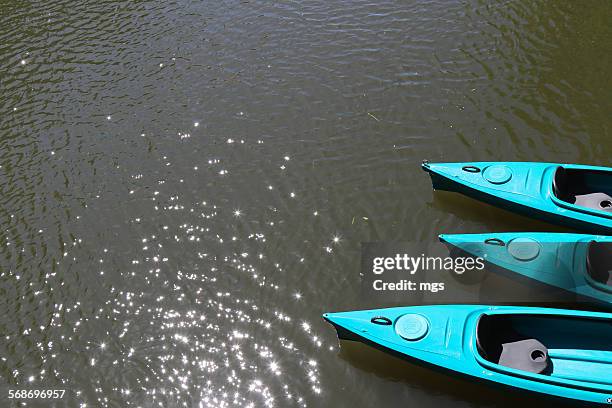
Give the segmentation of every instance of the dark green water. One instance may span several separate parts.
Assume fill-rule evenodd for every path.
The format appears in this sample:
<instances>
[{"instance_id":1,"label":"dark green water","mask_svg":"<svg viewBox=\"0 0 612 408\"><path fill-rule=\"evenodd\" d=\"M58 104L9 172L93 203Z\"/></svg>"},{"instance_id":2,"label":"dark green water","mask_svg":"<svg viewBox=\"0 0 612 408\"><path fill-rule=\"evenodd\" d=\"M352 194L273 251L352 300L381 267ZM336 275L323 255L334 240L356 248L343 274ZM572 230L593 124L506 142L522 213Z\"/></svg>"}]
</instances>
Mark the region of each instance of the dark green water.
<instances>
[{"instance_id":1,"label":"dark green water","mask_svg":"<svg viewBox=\"0 0 612 408\"><path fill-rule=\"evenodd\" d=\"M338 345L333 329L320 319L321 312L377 306L359 297L360 241L434 240L438 233L549 229L553 228L449 194L432 194L428 177L418 169L420 161L529 160L609 165L612 146L612 3L605 1L558 2L548 1L438 1L416 2L325 1L272 3L263 1L63 2L0 1L0 406L13 406L8 389L66 389L66 396L54 406L133 407L303 407L453 407L542 406L543 402L482 387L405 364L363 347ZM50 401L26 401L26 406L50 406Z\"/></svg>"}]
</instances>

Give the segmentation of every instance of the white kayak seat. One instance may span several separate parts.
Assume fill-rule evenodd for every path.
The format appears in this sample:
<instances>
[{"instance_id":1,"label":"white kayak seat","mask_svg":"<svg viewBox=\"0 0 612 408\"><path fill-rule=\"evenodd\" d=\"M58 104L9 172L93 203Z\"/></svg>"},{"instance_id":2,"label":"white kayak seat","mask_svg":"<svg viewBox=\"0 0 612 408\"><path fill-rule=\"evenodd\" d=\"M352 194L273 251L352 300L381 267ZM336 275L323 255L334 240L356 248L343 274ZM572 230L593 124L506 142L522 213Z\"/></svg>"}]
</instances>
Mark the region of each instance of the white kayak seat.
<instances>
[{"instance_id":1,"label":"white kayak seat","mask_svg":"<svg viewBox=\"0 0 612 408\"><path fill-rule=\"evenodd\" d=\"M612 197L607 194L603 193L589 193L591 194L577 195L575 197L575 204L582 207L609 212L612 212Z\"/></svg>"},{"instance_id":2,"label":"white kayak seat","mask_svg":"<svg viewBox=\"0 0 612 408\"><path fill-rule=\"evenodd\" d=\"M590 277L597 282L612 286L612 242L605 242L591 241L588 246L587 253L587 271Z\"/></svg>"},{"instance_id":3,"label":"white kayak seat","mask_svg":"<svg viewBox=\"0 0 612 408\"><path fill-rule=\"evenodd\" d=\"M542 343L535 339L526 339L502 344L502 351L499 360L499 364L506 367L538 374L544 373L547 369L549 365L549 361L548 350Z\"/></svg>"},{"instance_id":4,"label":"white kayak seat","mask_svg":"<svg viewBox=\"0 0 612 408\"><path fill-rule=\"evenodd\" d=\"M603 177L601 172L590 171L586 170L567 170L561 165L557 169L553 178L553 193L559 199L578 206L591 209L608 212L612 212L612 196L606 192L602 191L598 191L601 187L596 186L600 183L592 181Z\"/></svg>"}]
</instances>

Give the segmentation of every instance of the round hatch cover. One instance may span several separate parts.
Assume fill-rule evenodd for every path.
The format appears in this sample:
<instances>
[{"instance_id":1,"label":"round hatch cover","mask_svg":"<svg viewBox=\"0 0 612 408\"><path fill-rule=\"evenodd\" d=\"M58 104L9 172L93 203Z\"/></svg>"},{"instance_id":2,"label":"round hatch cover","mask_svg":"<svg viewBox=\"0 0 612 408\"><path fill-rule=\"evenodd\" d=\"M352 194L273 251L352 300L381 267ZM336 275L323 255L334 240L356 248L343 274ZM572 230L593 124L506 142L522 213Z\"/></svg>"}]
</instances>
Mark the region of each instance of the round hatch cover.
<instances>
[{"instance_id":1,"label":"round hatch cover","mask_svg":"<svg viewBox=\"0 0 612 408\"><path fill-rule=\"evenodd\" d=\"M396 322L395 329L396 333L404 339L410 341L414 341L419 340L427 334L429 330L429 322L424 316L417 314L407 314L400 317Z\"/></svg>"},{"instance_id":2,"label":"round hatch cover","mask_svg":"<svg viewBox=\"0 0 612 408\"><path fill-rule=\"evenodd\" d=\"M529 238L516 238L509 242L508 247L508 251L515 259L523 261L530 261L538 257L541 249L540 244L536 240Z\"/></svg>"},{"instance_id":3,"label":"round hatch cover","mask_svg":"<svg viewBox=\"0 0 612 408\"><path fill-rule=\"evenodd\" d=\"M502 165L492 165L494 166L487 167L483 173L484 178L491 183L496 184L502 184L506 183L511 180L512 176L512 171L508 166Z\"/></svg>"}]
</instances>

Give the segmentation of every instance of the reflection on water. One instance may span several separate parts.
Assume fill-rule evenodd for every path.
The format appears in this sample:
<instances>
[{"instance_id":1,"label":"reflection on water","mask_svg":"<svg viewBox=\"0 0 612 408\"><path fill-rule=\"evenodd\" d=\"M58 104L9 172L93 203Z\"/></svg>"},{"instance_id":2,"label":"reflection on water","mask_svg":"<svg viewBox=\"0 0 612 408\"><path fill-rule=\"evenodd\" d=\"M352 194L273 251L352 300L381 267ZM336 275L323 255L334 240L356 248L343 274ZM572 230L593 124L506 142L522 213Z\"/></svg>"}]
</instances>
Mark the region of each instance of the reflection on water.
<instances>
[{"instance_id":1,"label":"reflection on water","mask_svg":"<svg viewBox=\"0 0 612 408\"><path fill-rule=\"evenodd\" d=\"M358 367L370 375L381 377L404 387L417 387L427 392L432 398L418 402L424 406L437 406L434 402L440 398L452 400L458 406L505 407L514 407L519 406L527 408L547 406L551 405L551 400L523 392L511 393L504 389L484 385L465 378L419 366L395 357L357 342L341 341L342 351L340 355L345 361ZM555 402L555 406L568 407L576 405L559 400ZM372 399L372 404L377 403Z\"/></svg>"},{"instance_id":2,"label":"reflection on water","mask_svg":"<svg viewBox=\"0 0 612 408\"><path fill-rule=\"evenodd\" d=\"M419 170L420 160L548 160L606 164L610 154L611 102L608 96L612 6L605 2L564 5L515 1L495 5L479 1L414 3L354 1L193 3L180 0L161 3L109 1L97 2L7 3L0 7L0 113L0 388L3 396L9 388L65 388L68 394L54 406L372 406L381 400L394 407L412 400L423 406L496 406L495 398L455 393L422 371L415 382L377 373L358 358L342 359L333 330L320 319L321 312L366 307L368 300L359 298L359 242L383 240L435 240L438 233L554 228L458 198L432 195L428 177ZM27 401L27 406L48 406L48 402Z\"/></svg>"}]
</instances>

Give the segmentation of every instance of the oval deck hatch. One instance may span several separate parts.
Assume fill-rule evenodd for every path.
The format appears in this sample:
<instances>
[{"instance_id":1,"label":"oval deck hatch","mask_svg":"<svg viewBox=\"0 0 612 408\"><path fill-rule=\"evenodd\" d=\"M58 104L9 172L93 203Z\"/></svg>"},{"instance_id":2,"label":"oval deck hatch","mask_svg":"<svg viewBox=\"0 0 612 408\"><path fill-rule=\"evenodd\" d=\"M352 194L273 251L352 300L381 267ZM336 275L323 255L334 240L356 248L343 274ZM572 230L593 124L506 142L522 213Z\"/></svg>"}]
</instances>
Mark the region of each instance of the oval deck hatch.
<instances>
[{"instance_id":1,"label":"oval deck hatch","mask_svg":"<svg viewBox=\"0 0 612 408\"><path fill-rule=\"evenodd\" d=\"M530 261L538 257L540 253L541 248L539 242L533 239L529 238L516 238L508 243L508 253L516 259L522 261Z\"/></svg>"},{"instance_id":2,"label":"oval deck hatch","mask_svg":"<svg viewBox=\"0 0 612 408\"><path fill-rule=\"evenodd\" d=\"M502 165L492 165L494 166L487 167L483 173L484 178L491 183L496 184L502 184L506 183L511 180L512 176L512 170L508 166Z\"/></svg>"},{"instance_id":3,"label":"oval deck hatch","mask_svg":"<svg viewBox=\"0 0 612 408\"><path fill-rule=\"evenodd\" d=\"M396 321L395 330L398 335L404 339L410 341L414 341L419 340L427 334L429 330L429 322L424 316L417 314L407 314L402 316Z\"/></svg>"}]
</instances>

